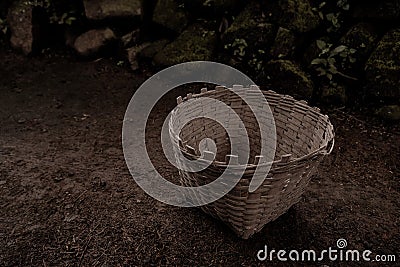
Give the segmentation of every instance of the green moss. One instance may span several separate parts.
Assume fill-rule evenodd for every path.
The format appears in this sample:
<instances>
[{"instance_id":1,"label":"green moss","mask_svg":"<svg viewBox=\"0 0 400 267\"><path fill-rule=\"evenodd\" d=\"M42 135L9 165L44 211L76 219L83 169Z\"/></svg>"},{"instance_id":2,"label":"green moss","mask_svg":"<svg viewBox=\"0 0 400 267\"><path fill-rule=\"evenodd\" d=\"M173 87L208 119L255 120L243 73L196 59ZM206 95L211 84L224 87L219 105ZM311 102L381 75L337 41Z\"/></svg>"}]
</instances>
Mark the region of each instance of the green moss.
<instances>
[{"instance_id":1,"label":"green moss","mask_svg":"<svg viewBox=\"0 0 400 267\"><path fill-rule=\"evenodd\" d=\"M285 20L288 24L289 28L295 31L301 32L305 32L315 28L318 24L319 19L312 11L311 7L308 1L291 0L287 1L281 1L281 5L283 5L283 9L287 11L285 12L291 16L289 21L287 17Z\"/></svg>"},{"instance_id":2,"label":"green moss","mask_svg":"<svg viewBox=\"0 0 400 267\"><path fill-rule=\"evenodd\" d=\"M208 30L199 24L194 24L184 31L176 40L169 44L165 46L161 52L157 53L154 59L154 64L161 66L169 66L189 61L208 60L212 60L215 47L216 39L215 32Z\"/></svg>"},{"instance_id":3,"label":"green moss","mask_svg":"<svg viewBox=\"0 0 400 267\"><path fill-rule=\"evenodd\" d=\"M314 13L310 4L307 0L281 0L277 1L268 1L267 10L270 10L270 14L272 21L278 23L279 25L289 29L295 32L301 33L308 32L318 27L320 22L320 18Z\"/></svg>"},{"instance_id":4,"label":"green moss","mask_svg":"<svg viewBox=\"0 0 400 267\"><path fill-rule=\"evenodd\" d=\"M188 24L188 19L187 15L184 10L179 7L175 0L163 0L158 2L155 8L153 17L153 21L169 29L179 33L183 31Z\"/></svg>"},{"instance_id":5,"label":"green moss","mask_svg":"<svg viewBox=\"0 0 400 267\"><path fill-rule=\"evenodd\" d=\"M157 41L147 46L139 53L139 57L143 59L151 59L169 43L168 40L163 39L158 41Z\"/></svg>"},{"instance_id":6,"label":"green moss","mask_svg":"<svg viewBox=\"0 0 400 267\"><path fill-rule=\"evenodd\" d=\"M400 119L400 106L396 105L387 105L389 106L384 106L376 110L375 114L385 120L392 121L399 121Z\"/></svg>"},{"instance_id":7,"label":"green moss","mask_svg":"<svg viewBox=\"0 0 400 267\"><path fill-rule=\"evenodd\" d=\"M329 85L322 87L320 99L323 103L331 105L343 105L345 104L347 99L346 94L346 90L343 86L337 85L336 86L330 85Z\"/></svg>"},{"instance_id":8,"label":"green moss","mask_svg":"<svg viewBox=\"0 0 400 267\"><path fill-rule=\"evenodd\" d=\"M268 52L274 41L277 31L276 26L266 22L265 18L262 15L260 7L257 3L252 2L241 12L223 36L223 40L222 41L224 49L220 55L220 60L241 69L246 70L247 74L256 77L262 75L263 71L263 67L268 57Z\"/></svg>"},{"instance_id":9,"label":"green moss","mask_svg":"<svg viewBox=\"0 0 400 267\"><path fill-rule=\"evenodd\" d=\"M288 94L303 99L310 99L312 95L313 91L313 84L305 72L296 64L288 60L274 60L267 63L265 67L266 74L271 78L271 83L274 89L281 93Z\"/></svg>"},{"instance_id":10,"label":"green moss","mask_svg":"<svg viewBox=\"0 0 400 267\"><path fill-rule=\"evenodd\" d=\"M227 34L234 33L235 33L244 29L250 29L258 25L257 13L259 13L259 8L255 3L251 3L238 15L233 23L229 28L227 31Z\"/></svg>"},{"instance_id":11,"label":"green moss","mask_svg":"<svg viewBox=\"0 0 400 267\"><path fill-rule=\"evenodd\" d=\"M370 50L372 46L373 47L377 40L377 35L374 31L372 25L370 25L366 23L360 23L351 27L345 35L340 40L341 44L348 45L346 46L352 47L358 50Z\"/></svg>"},{"instance_id":12,"label":"green moss","mask_svg":"<svg viewBox=\"0 0 400 267\"><path fill-rule=\"evenodd\" d=\"M139 16L141 12L141 4L140 0L116 0L112 1L106 0L98 0L94 1L90 0L84 0L83 2L85 9L85 13L87 18L93 20L101 20L116 17L128 17Z\"/></svg>"},{"instance_id":13,"label":"green moss","mask_svg":"<svg viewBox=\"0 0 400 267\"><path fill-rule=\"evenodd\" d=\"M311 82L302 70L296 65L292 62L288 60L280 60L278 61L271 61L271 64L275 64L279 65L279 67L280 71L285 72L291 73L293 75L299 78L298 84L299 83L303 83L309 85L311 85Z\"/></svg>"},{"instance_id":14,"label":"green moss","mask_svg":"<svg viewBox=\"0 0 400 267\"><path fill-rule=\"evenodd\" d=\"M400 58L398 55L400 51L400 29L389 31L385 36L384 36L373 53L371 55L367 62L365 70L368 83L367 86L371 95L378 96L385 98L395 98L400 99Z\"/></svg>"},{"instance_id":15,"label":"green moss","mask_svg":"<svg viewBox=\"0 0 400 267\"><path fill-rule=\"evenodd\" d=\"M290 30L280 27L278 30L275 40L274 44L271 49L271 55L275 58L279 58L290 57L293 53L296 40L296 38L292 32Z\"/></svg>"},{"instance_id":16,"label":"green moss","mask_svg":"<svg viewBox=\"0 0 400 267\"><path fill-rule=\"evenodd\" d=\"M240 9L248 2L243 0L174 0L181 4L181 6L185 8L190 14L196 17L211 18L219 18L223 15L233 15L240 11Z\"/></svg>"},{"instance_id":17,"label":"green moss","mask_svg":"<svg viewBox=\"0 0 400 267\"><path fill-rule=\"evenodd\" d=\"M103 13L110 14L112 14L116 10L120 11L118 10L124 11L129 15L135 11L140 10L141 6L140 1L136 0L124 0L120 1L116 1L118 2L112 1L103 1L103 5L101 6Z\"/></svg>"}]
</instances>

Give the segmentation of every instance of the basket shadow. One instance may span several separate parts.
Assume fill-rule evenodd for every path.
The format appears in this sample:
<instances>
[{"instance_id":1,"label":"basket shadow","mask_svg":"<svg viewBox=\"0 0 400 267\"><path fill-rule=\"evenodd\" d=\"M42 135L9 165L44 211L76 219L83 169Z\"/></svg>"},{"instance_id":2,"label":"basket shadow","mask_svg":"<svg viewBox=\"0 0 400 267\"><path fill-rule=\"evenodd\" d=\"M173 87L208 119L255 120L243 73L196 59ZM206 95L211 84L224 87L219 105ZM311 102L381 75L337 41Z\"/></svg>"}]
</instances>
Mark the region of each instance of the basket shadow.
<instances>
[{"instance_id":1,"label":"basket shadow","mask_svg":"<svg viewBox=\"0 0 400 267\"><path fill-rule=\"evenodd\" d=\"M275 220L266 224L260 232L256 233L248 239L243 239L237 236L234 231L229 228L224 222L205 213L198 209L197 210L202 216L206 216L217 229L223 235L230 239L232 239L250 248L262 243L262 244L267 243L272 246L289 248L297 245L310 243L313 239L313 235L310 228L306 227L307 221L297 210L295 204L285 213Z\"/></svg>"}]
</instances>

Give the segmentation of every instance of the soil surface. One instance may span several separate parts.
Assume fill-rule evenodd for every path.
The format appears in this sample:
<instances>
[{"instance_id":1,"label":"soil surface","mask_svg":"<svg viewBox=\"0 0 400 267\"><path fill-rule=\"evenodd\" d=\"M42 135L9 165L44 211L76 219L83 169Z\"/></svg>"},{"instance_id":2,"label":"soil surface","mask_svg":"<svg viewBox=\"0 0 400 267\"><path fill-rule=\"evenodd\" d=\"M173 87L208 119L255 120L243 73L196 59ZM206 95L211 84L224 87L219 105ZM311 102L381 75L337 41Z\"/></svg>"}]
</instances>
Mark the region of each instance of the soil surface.
<instances>
[{"instance_id":1,"label":"soil surface","mask_svg":"<svg viewBox=\"0 0 400 267\"><path fill-rule=\"evenodd\" d=\"M142 191L132 178L125 164L121 144L121 129L125 109L136 88L147 78L147 74L134 74L118 66L113 61L79 62L72 58L41 56L30 59L2 50L0 59L0 266L118 266L165 265L210 266L263 265L267 263L257 261L257 252L266 245L271 249L299 250L312 249L319 251L331 247L336 248L336 241L341 238L347 239L347 249L370 250L375 254L395 254L400 265L400 182L400 126L392 124L382 124L362 114L340 109L323 111L330 116L336 130L336 145L332 154L325 159L300 202L249 240L241 240L222 223L206 215L199 210L168 206L155 200ZM161 119L176 103L171 97L165 98L156 111L159 116L149 122L148 138L157 145ZM162 173L172 180L176 179L176 171L165 162L159 147L154 146L150 150ZM348 262L282 263L276 259L267 265L278 266L348 266L365 264ZM396 266L386 262L378 266Z\"/></svg>"}]
</instances>

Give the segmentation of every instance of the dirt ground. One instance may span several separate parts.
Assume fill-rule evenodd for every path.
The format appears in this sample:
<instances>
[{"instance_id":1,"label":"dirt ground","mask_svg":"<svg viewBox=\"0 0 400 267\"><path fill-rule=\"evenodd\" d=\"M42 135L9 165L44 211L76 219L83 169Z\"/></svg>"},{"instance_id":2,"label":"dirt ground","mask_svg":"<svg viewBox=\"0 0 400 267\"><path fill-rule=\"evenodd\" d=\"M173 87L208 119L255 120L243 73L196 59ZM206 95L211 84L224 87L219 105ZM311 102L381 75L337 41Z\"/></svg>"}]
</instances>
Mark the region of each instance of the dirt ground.
<instances>
[{"instance_id":1,"label":"dirt ground","mask_svg":"<svg viewBox=\"0 0 400 267\"><path fill-rule=\"evenodd\" d=\"M266 245L272 249L314 249L318 251L335 246L339 237L347 240L349 249L370 250L375 254L395 254L400 265L400 170L400 126L392 124L383 125L361 113L349 112L340 109L324 111L330 116L336 131L336 146L331 156L326 158L301 201L277 220L268 224L262 231L249 240L240 240L223 224L197 210L167 206L149 197L135 184L125 164L121 146L121 129L125 109L136 88L147 78L147 74L133 74L111 61L79 62L72 58L42 56L30 59L2 50L0 57L0 266L140 266L145 265L208 266L265 265L257 260L256 253ZM273 266L348 266L365 264L332 262L316 263L284 263L276 261L266 263ZM157 120L153 120L149 136L157 142ZM176 172L165 165L161 172L173 180ZM174 105L173 101L165 100L165 107L159 110L161 115ZM160 157L160 166L164 164L158 148L152 148L155 158ZM376 264L371 266L397 266L389 263Z\"/></svg>"}]
</instances>

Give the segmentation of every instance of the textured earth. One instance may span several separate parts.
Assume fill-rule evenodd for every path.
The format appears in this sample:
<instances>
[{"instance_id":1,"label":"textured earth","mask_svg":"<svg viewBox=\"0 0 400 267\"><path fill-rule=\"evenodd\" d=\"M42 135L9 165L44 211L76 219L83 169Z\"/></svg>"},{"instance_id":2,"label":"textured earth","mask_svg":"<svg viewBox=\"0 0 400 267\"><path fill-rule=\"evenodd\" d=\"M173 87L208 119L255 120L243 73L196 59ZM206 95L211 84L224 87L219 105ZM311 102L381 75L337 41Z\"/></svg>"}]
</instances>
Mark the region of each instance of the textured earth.
<instances>
[{"instance_id":1,"label":"textured earth","mask_svg":"<svg viewBox=\"0 0 400 267\"><path fill-rule=\"evenodd\" d=\"M122 121L126 107L135 90L150 75L145 72L132 74L112 61L78 62L73 58L42 56L27 58L15 55L8 51L0 51L0 183L0 266L78 266L199 265L204 266L265 265L257 260L257 252L266 245L271 249L313 249L318 251L336 246L336 241L341 238L347 239L347 249L370 250L375 254L395 254L399 265L400 230L400 126L392 123L383 124L361 112L342 109L323 110L330 116L336 132L336 146L331 156L325 159L300 202L249 240L240 240L222 223L204 214L200 210L171 207L152 199L135 184L125 164L121 144ZM159 104L149 122L148 137L152 144L158 144L159 127L163 117L174 105L174 98L171 94ZM148 148L162 175L172 180L176 180L176 171L167 164L158 145ZM364 263L345 262L283 263L276 259L268 264L274 266L364 266ZM395 266L396 264L383 263L378 266Z\"/></svg>"}]
</instances>

